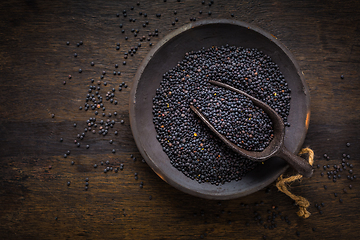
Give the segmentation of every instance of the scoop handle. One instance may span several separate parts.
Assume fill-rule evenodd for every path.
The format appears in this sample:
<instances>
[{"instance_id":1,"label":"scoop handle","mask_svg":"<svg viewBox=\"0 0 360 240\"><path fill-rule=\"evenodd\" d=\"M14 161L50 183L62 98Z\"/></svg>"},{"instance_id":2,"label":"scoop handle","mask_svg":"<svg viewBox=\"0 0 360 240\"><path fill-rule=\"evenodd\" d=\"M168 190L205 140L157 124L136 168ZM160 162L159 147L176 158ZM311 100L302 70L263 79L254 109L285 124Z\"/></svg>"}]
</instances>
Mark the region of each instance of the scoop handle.
<instances>
[{"instance_id":1,"label":"scoop handle","mask_svg":"<svg viewBox=\"0 0 360 240\"><path fill-rule=\"evenodd\" d=\"M313 169L311 165L304 159L292 153L286 149L286 147L282 146L284 147L280 148L276 155L277 156L287 161L287 163L291 166L302 175L307 178L311 177L313 173Z\"/></svg>"}]
</instances>

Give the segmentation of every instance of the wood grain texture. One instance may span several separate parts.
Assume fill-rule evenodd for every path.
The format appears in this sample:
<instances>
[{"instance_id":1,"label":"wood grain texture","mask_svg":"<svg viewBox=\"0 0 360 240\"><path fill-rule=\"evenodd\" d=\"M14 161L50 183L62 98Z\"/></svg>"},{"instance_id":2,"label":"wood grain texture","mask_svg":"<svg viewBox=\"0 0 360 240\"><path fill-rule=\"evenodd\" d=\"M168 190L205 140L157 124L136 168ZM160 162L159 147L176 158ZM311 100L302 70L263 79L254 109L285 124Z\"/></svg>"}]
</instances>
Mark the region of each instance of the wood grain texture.
<instances>
[{"instance_id":1,"label":"wood grain texture","mask_svg":"<svg viewBox=\"0 0 360 240\"><path fill-rule=\"evenodd\" d=\"M133 1L60 1L13 0L0 3L0 70L1 74L0 115L0 184L0 239L263 239L264 234L269 239L358 239L358 234L355 230L360 224L359 212L360 188L359 179L350 182L347 178L349 167L335 183L327 178L327 171L322 170L323 165L341 164L342 153L350 154L355 176L359 173L360 139L360 83L359 79L360 59L360 3L354 0L340 1L235 1L215 1L211 6L198 0L141 1L139 6ZM291 191L308 199L311 203L309 210L312 214L308 220L296 216L297 208L288 197L276 190L274 185L244 198L228 201L213 201L196 198L178 191L163 181L143 162L133 139L129 123L128 102L131 84L137 68L150 49L149 42L154 44L171 31L189 22L194 16L197 20L215 18L230 18L254 24L274 35L288 47L298 61L311 92L311 119L310 126L304 145L315 150L315 165L320 165L312 178L292 184ZM84 104L91 78L99 82L102 71L106 71L103 81L108 82L107 86L100 85L102 95L114 87L118 106L105 101L106 113L117 111L118 115L110 117L118 122L107 136L88 133L78 149L73 142L78 133L82 133L88 117L95 117L92 111L78 110ZM146 36L156 30L160 33L158 37L152 36L150 41L145 40L135 55L124 60L124 53L139 43L139 37ZM276 217L277 228L271 230L263 228L270 214L279 212L290 219L291 225ZM99 164L108 160L113 167L125 164L123 171L103 173L104 167ZM116 89L122 81L130 86L120 92ZM314 206L321 203L325 204L320 213ZM130 29L139 29L138 37L134 37ZM260 214L264 224L259 223L254 212ZM85 178L89 178L89 189L85 191ZM68 149L72 152L66 159L62 156ZM325 152L331 157L327 162L322 156ZM120 76L112 74L114 70L122 72ZM122 10L127 10L127 18L123 17ZM121 34L120 22L126 32ZM116 50L116 43L120 43L120 50ZM134 173L138 173L139 179L135 180ZM128 18L137 18L131 23ZM78 41L84 44L77 48ZM150 23L144 28L145 20ZM176 17L179 21L172 25ZM346 142L352 145L346 148Z\"/></svg>"}]
</instances>

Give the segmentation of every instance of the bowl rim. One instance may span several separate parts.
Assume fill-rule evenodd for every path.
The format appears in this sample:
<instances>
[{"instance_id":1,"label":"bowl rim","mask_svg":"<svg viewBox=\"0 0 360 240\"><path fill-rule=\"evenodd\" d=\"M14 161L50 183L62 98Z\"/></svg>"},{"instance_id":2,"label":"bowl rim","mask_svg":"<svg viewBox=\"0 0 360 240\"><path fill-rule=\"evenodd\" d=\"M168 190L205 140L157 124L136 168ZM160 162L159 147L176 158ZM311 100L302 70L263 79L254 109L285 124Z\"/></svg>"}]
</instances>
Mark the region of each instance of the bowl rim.
<instances>
[{"instance_id":1,"label":"bowl rim","mask_svg":"<svg viewBox=\"0 0 360 240\"><path fill-rule=\"evenodd\" d=\"M302 90L305 95L306 117L305 124L305 128L302 134L299 138L299 143L295 152L297 153L300 149L305 139L309 127L310 119L310 98L309 89L304 79L304 75L293 55L283 43L278 40L275 36L258 27L248 23L240 21L227 19L212 19L210 20L203 20L187 24L172 31L159 41L148 53L139 66L133 79L129 101L129 114L131 130L136 144L139 151L153 171L163 180L172 186L182 191L195 196L209 199L222 200L232 199L246 196L259 190L267 186L276 180L278 176L274 174L270 179L260 184L255 188L250 189L241 194L233 194L215 193L211 195L194 191L178 183L167 176L155 162L150 160L150 158L144 148L141 139L139 136L138 128L135 117L135 111L137 88L143 72L152 58L162 46L166 44L170 40L180 34L188 30L205 25L218 24L228 24L240 26L256 32L264 36L278 46L288 57L294 66L301 81L303 87ZM284 173L289 166L287 165L280 170L280 175Z\"/></svg>"}]
</instances>

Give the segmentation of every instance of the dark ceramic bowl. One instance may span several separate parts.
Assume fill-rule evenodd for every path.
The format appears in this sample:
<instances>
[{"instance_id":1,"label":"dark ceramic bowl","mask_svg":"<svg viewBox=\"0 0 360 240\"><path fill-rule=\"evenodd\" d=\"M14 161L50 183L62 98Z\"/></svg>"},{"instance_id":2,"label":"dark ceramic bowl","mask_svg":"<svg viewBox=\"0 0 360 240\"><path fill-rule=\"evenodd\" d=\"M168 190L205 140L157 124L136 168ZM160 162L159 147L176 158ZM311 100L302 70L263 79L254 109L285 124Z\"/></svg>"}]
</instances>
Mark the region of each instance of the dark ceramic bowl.
<instances>
[{"instance_id":1,"label":"dark ceramic bowl","mask_svg":"<svg viewBox=\"0 0 360 240\"><path fill-rule=\"evenodd\" d=\"M207 183L200 183L187 177L170 164L170 160L163 151L162 147L156 138L157 134L153 123L152 106L152 100L162 79L162 75L176 65L178 61L182 60L186 52L198 50L203 47L208 48L215 45L219 46L227 44L247 48L256 48L270 56L279 67L285 78L291 90L291 105L288 120L292 126L286 128L285 139L285 145L288 150L294 153L299 151L305 138L309 123L310 111L310 98L308 88L304 80L303 75L289 50L272 35L259 28L243 22L227 20L205 20L188 24L174 31L165 37L155 46L150 51L138 69L132 87L130 99L130 119L131 127L136 144L144 159L159 177L179 190L198 197L222 200L236 198L251 194L265 187L277 179L288 167L286 162L278 158L272 158L259 165L239 181L234 181L218 186Z\"/></svg>"}]
</instances>

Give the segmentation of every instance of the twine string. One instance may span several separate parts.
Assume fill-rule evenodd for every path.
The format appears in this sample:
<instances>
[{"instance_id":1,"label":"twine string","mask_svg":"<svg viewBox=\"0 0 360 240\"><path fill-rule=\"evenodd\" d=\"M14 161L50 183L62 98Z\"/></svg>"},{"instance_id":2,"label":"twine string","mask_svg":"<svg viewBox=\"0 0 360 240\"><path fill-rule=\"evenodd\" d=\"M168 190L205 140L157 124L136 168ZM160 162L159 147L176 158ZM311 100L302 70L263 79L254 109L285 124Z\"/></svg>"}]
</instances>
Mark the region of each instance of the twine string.
<instances>
[{"instance_id":1,"label":"twine string","mask_svg":"<svg viewBox=\"0 0 360 240\"><path fill-rule=\"evenodd\" d=\"M300 206L299 207L299 212L298 210L297 214L299 217L308 218L311 214L307 209L310 205L309 201L305 198L301 196L297 196L291 193L289 190L287 185L291 185L289 184L295 181L302 179L303 175L297 174L297 175L291 176L287 178L283 178L283 175L279 175L281 176L277 179L276 188L277 186L278 190L284 193L288 196L295 201L296 205ZM310 165L313 165L314 159L314 152L309 148L303 148L299 153L299 155L306 154L308 154L308 160Z\"/></svg>"}]
</instances>

